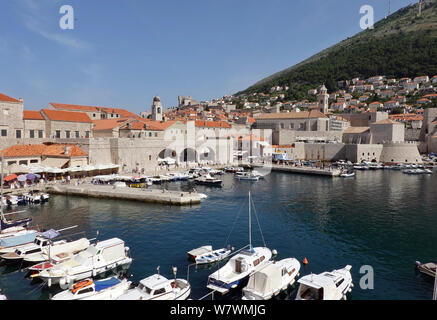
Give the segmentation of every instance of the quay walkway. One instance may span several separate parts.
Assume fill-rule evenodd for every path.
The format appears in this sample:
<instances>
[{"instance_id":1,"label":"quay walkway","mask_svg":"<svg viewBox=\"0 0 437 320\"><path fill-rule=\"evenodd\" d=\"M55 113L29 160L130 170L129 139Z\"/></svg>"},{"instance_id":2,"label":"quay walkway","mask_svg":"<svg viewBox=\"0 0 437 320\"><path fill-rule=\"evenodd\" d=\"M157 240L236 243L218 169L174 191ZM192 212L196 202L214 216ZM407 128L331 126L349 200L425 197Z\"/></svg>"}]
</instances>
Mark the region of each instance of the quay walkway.
<instances>
[{"instance_id":1,"label":"quay walkway","mask_svg":"<svg viewBox=\"0 0 437 320\"><path fill-rule=\"evenodd\" d=\"M115 187L111 185L95 185L91 184L71 185L64 185L53 185L47 186L46 191L53 194L57 194L78 196L113 199L128 200L132 200L153 203L169 204L182 206L185 205L199 204L201 201L199 194L179 191L173 191L154 189L126 188Z\"/></svg>"}]
</instances>

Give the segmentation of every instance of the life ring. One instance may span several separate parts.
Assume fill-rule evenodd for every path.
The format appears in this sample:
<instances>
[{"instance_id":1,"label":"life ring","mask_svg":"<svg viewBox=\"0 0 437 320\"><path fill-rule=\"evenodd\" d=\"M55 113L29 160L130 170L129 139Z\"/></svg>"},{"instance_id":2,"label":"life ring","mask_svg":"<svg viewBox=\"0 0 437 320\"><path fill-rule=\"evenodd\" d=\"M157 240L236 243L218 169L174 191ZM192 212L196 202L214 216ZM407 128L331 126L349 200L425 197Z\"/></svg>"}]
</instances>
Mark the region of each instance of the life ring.
<instances>
[{"instance_id":1,"label":"life ring","mask_svg":"<svg viewBox=\"0 0 437 320\"><path fill-rule=\"evenodd\" d=\"M75 293L80 289L88 286L94 283L93 282L92 280L85 280L80 282L79 282L73 285L72 290L73 295Z\"/></svg>"}]
</instances>

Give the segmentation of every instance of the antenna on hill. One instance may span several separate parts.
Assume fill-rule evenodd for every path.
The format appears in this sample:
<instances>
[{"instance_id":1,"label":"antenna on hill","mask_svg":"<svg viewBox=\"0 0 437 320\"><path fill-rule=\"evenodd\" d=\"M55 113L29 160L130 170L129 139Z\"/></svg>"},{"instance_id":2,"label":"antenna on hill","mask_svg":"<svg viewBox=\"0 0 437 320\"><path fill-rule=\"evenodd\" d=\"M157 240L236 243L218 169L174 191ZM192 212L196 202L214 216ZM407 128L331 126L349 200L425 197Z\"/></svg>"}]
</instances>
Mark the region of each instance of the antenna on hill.
<instances>
[{"instance_id":1,"label":"antenna on hill","mask_svg":"<svg viewBox=\"0 0 437 320\"><path fill-rule=\"evenodd\" d=\"M419 2L418 9L419 7L418 12L418 17L420 17L422 12L422 8L423 0L419 0Z\"/></svg>"},{"instance_id":2,"label":"antenna on hill","mask_svg":"<svg viewBox=\"0 0 437 320\"><path fill-rule=\"evenodd\" d=\"M388 5L388 16L392 15L391 14L391 0L389 0L388 3L389 7Z\"/></svg>"}]
</instances>

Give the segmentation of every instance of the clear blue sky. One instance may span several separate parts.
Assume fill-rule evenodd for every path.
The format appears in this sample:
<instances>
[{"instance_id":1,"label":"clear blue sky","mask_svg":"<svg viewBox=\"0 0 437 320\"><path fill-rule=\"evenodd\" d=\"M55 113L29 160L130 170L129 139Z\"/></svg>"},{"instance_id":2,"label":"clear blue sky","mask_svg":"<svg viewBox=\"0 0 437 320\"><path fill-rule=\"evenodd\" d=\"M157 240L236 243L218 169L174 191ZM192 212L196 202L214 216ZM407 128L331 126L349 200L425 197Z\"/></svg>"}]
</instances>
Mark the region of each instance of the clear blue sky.
<instances>
[{"instance_id":1,"label":"clear blue sky","mask_svg":"<svg viewBox=\"0 0 437 320\"><path fill-rule=\"evenodd\" d=\"M243 90L262 78L295 64L316 53L360 31L360 7L367 4L374 6L376 22L388 13L388 0L158 0L13 0L0 0L0 92L16 98L23 97L25 109L34 110L44 107L50 102L124 107L136 113L150 109L153 97L158 94L166 107L176 105L178 95L190 95L197 100L206 100ZM67 4L74 8L75 30L63 30L59 27L60 7ZM393 12L415 1L391 0Z\"/></svg>"}]
</instances>

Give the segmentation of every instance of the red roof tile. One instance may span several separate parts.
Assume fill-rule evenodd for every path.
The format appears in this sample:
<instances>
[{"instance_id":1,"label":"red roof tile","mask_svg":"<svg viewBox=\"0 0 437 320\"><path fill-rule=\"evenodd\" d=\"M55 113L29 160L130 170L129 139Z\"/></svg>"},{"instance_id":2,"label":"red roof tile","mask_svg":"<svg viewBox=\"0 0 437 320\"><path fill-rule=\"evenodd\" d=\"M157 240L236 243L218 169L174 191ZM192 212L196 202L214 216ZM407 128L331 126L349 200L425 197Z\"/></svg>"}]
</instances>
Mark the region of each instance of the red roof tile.
<instances>
[{"instance_id":1,"label":"red roof tile","mask_svg":"<svg viewBox=\"0 0 437 320\"><path fill-rule=\"evenodd\" d=\"M0 94L0 101L5 102L12 102L19 103L20 101L11 97L8 96L1 93Z\"/></svg>"},{"instance_id":2,"label":"red roof tile","mask_svg":"<svg viewBox=\"0 0 437 320\"><path fill-rule=\"evenodd\" d=\"M1 151L4 152L4 156L9 158L14 157L39 156L45 155L46 156L59 156L68 157L83 156L87 156L87 153L86 153L76 145L60 144L47 145L43 144L36 145L14 145ZM69 155L65 154L65 147L70 147Z\"/></svg>"},{"instance_id":3,"label":"red roof tile","mask_svg":"<svg viewBox=\"0 0 437 320\"><path fill-rule=\"evenodd\" d=\"M93 123L89 117L86 113L82 112L81 112L60 111L56 110L42 109L42 111L50 120L55 121L77 122L89 123Z\"/></svg>"},{"instance_id":4,"label":"red roof tile","mask_svg":"<svg viewBox=\"0 0 437 320\"><path fill-rule=\"evenodd\" d=\"M40 111L32 111L24 110L23 113L23 119L26 120L44 120L44 117L42 116Z\"/></svg>"}]
</instances>

